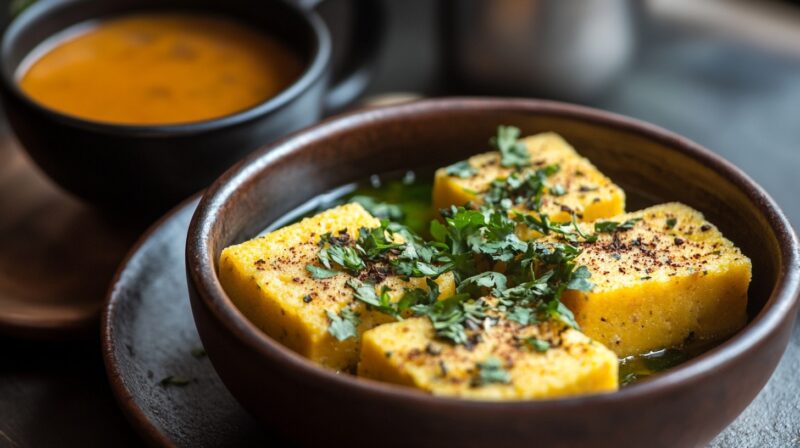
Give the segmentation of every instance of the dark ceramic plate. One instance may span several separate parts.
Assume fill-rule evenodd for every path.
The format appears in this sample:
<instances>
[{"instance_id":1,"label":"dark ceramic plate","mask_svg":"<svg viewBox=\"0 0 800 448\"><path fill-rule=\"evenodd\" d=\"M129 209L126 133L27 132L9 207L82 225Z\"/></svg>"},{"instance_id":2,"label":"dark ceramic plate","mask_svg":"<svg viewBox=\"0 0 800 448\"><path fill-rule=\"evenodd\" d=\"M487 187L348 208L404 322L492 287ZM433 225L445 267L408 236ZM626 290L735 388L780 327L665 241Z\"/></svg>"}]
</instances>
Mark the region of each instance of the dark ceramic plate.
<instances>
[{"instance_id":1,"label":"dark ceramic plate","mask_svg":"<svg viewBox=\"0 0 800 448\"><path fill-rule=\"evenodd\" d=\"M262 427L243 410L223 385L208 359L194 357L191 352L200 346L189 304L184 269L184 247L187 227L198 200L194 200L181 205L155 225L132 250L113 284L103 321L104 356L112 386L122 408L135 428L149 443L159 446L288 446L268 429ZM800 441L800 383L796 379L796 372L800 370L800 327L796 327L787 352L769 383L744 413L709 445L716 448L727 447L796 446ZM171 375L191 380L187 386L160 386L160 380Z\"/></svg>"},{"instance_id":2,"label":"dark ceramic plate","mask_svg":"<svg viewBox=\"0 0 800 448\"><path fill-rule=\"evenodd\" d=\"M248 416L224 387L207 358L197 352L202 347L194 325L188 299L183 255L188 224L199 199L195 198L177 207L149 230L132 250L111 285L109 300L102 320L104 357L112 388L120 404L133 426L148 443L158 446L266 446L279 440L259 429L256 422ZM172 376L172 384L162 386L161 381ZM184 379L190 382L184 385L174 384Z\"/></svg>"}]
</instances>

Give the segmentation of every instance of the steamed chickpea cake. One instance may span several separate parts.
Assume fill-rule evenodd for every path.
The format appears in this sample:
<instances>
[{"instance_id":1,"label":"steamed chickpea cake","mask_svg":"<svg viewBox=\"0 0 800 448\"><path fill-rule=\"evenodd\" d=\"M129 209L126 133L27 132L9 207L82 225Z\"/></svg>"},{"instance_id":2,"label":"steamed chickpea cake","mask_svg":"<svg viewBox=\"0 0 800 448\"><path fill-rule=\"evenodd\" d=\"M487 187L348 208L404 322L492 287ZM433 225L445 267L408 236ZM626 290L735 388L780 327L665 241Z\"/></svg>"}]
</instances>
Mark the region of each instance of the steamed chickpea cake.
<instances>
[{"instance_id":1,"label":"steamed chickpea cake","mask_svg":"<svg viewBox=\"0 0 800 448\"><path fill-rule=\"evenodd\" d=\"M64 36L53 44L47 42L32 52L18 75L19 86L32 99L59 112L95 121L137 125L161 125L193 122L222 117L250 108L274 96L294 81L301 74L303 63L301 57L272 37L235 20L203 15L154 13L118 17L91 24L83 24L63 32Z\"/></svg>"},{"instance_id":2,"label":"steamed chickpea cake","mask_svg":"<svg viewBox=\"0 0 800 448\"><path fill-rule=\"evenodd\" d=\"M438 219L431 220L424 239L401 203L387 204L384 187L343 197L339 205L248 242L226 248L220 256L219 275L223 286L239 309L268 335L321 365L371 379L411 387L430 394L482 400L528 400L610 392L690 358L737 332L746 322L747 291L751 275L751 261L698 211L680 203L668 203L625 214L625 193L557 134L547 133L521 139L516 128L501 126L490 144L494 150L437 170L430 197ZM415 192L414 205L419 206L419 185L407 185Z\"/></svg>"}]
</instances>

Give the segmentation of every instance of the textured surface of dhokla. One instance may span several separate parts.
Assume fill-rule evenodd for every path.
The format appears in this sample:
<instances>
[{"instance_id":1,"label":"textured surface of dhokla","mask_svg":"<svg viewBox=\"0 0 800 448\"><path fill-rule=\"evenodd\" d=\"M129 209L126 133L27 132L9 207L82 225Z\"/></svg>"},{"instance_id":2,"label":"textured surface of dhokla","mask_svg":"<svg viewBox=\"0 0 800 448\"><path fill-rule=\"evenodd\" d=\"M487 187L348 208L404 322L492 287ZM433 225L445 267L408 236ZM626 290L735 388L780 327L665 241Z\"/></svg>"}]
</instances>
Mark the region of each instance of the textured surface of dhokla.
<instances>
[{"instance_id":1,"label":"textured surface of dhokla","mask_svg":"<svg viewBox=\"0 0 800 448\"><path fill-rule=\"evenodd\" d=\"M552 165L558 165L559 170L547 178L548 187L541 201L541 211L557 222L568 222L574 212L580 220L589 221L625 213L625 192L603 174L587 159L581 156L559 135L552 133L542 133L519 140L527 147L532 165L524 170L533 171ZM462 206L467 203L481 204L485 194L494 180L508 176L515 170L500 166L501 158L499 152L489 152L474 156L467 160L476 172L472 177L464 178L449 174L446 167L438 169L435 175L433 195L433 203L437 210L453 205ZM528 212L523 203L515 208L521 212Z\"/></svg>"},{"instance_id":2,"label":"textured surface of dhokla","mask_svg":"<svg viewBox=\"0 0 800 448\"><path fill-rule=\"evenodd\" d=\"M554 321L533 325L524 325L502 318L482 334L475 345L455 345L435 339L434 330L429 318L419 317L380 326L364 333L358 373L364 377L414 387L436 395L488 400L512 400L541 399L613 391L618 387L618 359L613 352L579 332ZM502 369L501 376L493 375L495 381L483 382L481 372L492 367Z\"/></svg>"},{"instance_id":3,"label":"textured surface of dhokla","mask_svg":"<svg viewBox=\"0 0 800 448\"><path fill-rule=\"evenodd\" d=\"M609 221L623 223L628 220L638 219L629 230L600 233L597 242L583 244L583 252L576 260L577 264L587 266L592 274L591 279L595 286L591 292L567 291L562 300L573 312L583 332L613 350L620 356L639 354L667 347L675 347L693 339L716 340L730 336L745 324L748 286L751 278L751 261L697 211L680 203L668 203L615 217ZM593 224L581 224L585 232L593 232Z\"/></svg>"},{"instance_id":4,"label":"textured surface of dhokla","mask_svg":"<svg viewBox=\"0 0 800 448\"><path fill-rule=\"evenodd\" d=\"M223 288L240 311L252 322L268 335L300 354L327 367L338 370L353 370L357 364L360 337L351 337L340 341L328 332L331 321L328 312L338 315L346 308L357 314L360 322L357 329L359 335L374 326L395 320L390 316L368 309L365 304L355 299L353 289L345 285L351 275L341 272L330 278L314 279L305 266L317 263L318 244L322 235L330 232L335 236L347 233L353 241L358 237L359 229L379 227L380 222L356 203L339 206L247 242L226 248L220 256L219 275ZM398 300L405 287L428 289L424 278L405 280L389 276L375 286L377 290L387 285L392 291L393 300ZM454 288L452 275L443 275L437 280L442 296L452 295Z\"/></svg>"}]
</instances>

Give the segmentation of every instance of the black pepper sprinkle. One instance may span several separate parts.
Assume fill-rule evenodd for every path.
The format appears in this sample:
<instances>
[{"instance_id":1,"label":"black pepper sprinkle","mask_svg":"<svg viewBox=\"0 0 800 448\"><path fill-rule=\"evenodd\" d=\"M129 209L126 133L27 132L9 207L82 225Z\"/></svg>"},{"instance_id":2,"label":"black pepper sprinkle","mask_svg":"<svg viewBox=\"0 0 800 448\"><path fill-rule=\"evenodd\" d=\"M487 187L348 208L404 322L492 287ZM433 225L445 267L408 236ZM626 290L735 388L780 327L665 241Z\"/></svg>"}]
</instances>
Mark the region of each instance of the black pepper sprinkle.
<instances>
[{"instance_id":1,"label":"black pepper sprinkle","mask_svg":"<svg viewBox=\"0 0 800 448\"><path fill-rule=\"evenodd\" d=\"M437 356L442 353L441 352L441 348L437 347L430 343L428 343L426 347L426 352L431 355L433 356Z\"/></svg>"},{"instance_id":2,"label":"black pepper sprinkle","mask_svg":"<svg viewBox=\"0 0 800 448\"><path fill-rule=\"evenodd\" d=\"M679 246L683 245L685 241L681 238L677 237L674 239L674 243L678 246Z\"/></svg>"},{"instance_id":3,"label":"black pepper sprinkle","mask_svg":"<svg viewBox=\"0 0 800 448\"><path fill-rule=\"evenodd\" d=\"M310 303L313 299L310 295L305 295L303 298L303 302L306 303Z\"/></svg>"},{"instance_id":4,"label":"black pepper sprinkle","mask_svg":"<svg viewBox=\"0 0 800 448\"><path fill-rule=\"evenodd\" d=\"M447 366L443 360L440 360L439 363L439 368L440 366L442 376L445 377L447 376L448 372Z\"/></svg>"},{"instance_id":5,"label":"black pepper sprinkle","mask_svg":"<svg viewBox=\"0 0 800 448\"><path fill-rule=\"evenodd\" d=\"M707 224L703 224L700 228L701 231L704 232L709 231L711 228L711 226Z\"/></svg>"}]
</instances>

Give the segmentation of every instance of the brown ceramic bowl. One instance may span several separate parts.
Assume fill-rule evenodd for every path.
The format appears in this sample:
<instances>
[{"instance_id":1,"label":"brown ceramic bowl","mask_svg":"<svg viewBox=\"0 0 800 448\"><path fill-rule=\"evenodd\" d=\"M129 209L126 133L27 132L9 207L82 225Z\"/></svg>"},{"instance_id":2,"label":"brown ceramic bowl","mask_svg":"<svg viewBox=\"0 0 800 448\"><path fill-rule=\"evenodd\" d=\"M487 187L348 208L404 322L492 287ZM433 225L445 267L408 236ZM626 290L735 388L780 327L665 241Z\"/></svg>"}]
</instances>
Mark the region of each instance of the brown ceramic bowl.
<instances>
[{"instance_id":1,"label":"brown ceramic bowl","mask_svg":"<svg viewBox=\"0 0 800 448\"><path fill-rule=\"evenodd\" d=\"M745 408L767 382L783 353L797 312L800 275L797 239L782 212L769 196L739 169L693 142L653 126L605 112L553 102L500 99L444 99L359 112L332 119L269 146L227 172L207 192L193 218L187 241L187 272L195 322L212 363L229 390L260 422L305 445L358 446L600 446L617 448L621 446L683 447L705 445ZM251 238L288 211L320 193L373 174L428 165L444 165L484 150L498 123L517 125L527 134L543 131L557 131L629 193L631 209L662 201L681 201L702 211L754 261L748 325L725 343L697 358L646 381L614 393L547 401L487 402L435 397L414 390L335 373L315 365L262 333L237 310L219 284L216 266L222 248Z\"/></svg>"}]
</instances>

